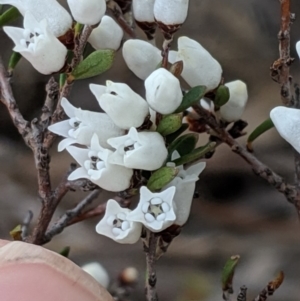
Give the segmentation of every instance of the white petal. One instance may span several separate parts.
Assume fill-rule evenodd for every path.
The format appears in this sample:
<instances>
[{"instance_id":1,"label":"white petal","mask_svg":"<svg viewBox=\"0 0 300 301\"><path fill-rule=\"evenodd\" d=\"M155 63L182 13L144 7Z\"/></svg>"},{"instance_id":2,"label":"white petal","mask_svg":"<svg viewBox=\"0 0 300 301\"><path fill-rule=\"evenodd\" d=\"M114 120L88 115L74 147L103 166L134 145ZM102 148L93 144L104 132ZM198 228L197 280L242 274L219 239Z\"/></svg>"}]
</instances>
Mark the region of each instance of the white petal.
<instances>
[{"instance_id":1,"label":"white petal","mask_svg":"<svg viewBox=\"0 0 300 301\"><path fill-rule=\"evenodd\" d=\"M137 21L144 22L151 22L149 23L155 22L154 17L154 4L155 0L133 0L132 2L132 6L134 17Z\"/></svg>"},{"instance_id":2,"label":"white petal","mask_svg":"<svg viewBox=\"0 0 300 301\"><path fill-rule=\"evenodd\" d=\"M110 49L117 50L120 46L123 36L123 31L121 27L110 17L108 16L104 16L101 21L101 22L98 27L93 30L88 40L88 41L92 46L93 48L97 50L102 49Z\"/></svg>"},{"instance_id":3,"label":"white petal","mask_svg":"<svg viewBox=\"0 0 300 301\"><path fill-rule=\"evenodd\" d=\"M91 91L96 98L97 99L101 97L106 91L107 90L106 86L102 85L94 84L90 84L89 87Z\"/></svg>"},{"instance_id":4,"label":"white petal","mask_svg":"<svg viewBox=\"0 0 300 301\"><path fill-rule=\"evenodd\" d=\"M296 50L299 57L300 59L300 42L299 40L296 44Z\"/></svg>"},{"instance_id":5,"label":"white petal","mask_svg":"<svg viewBox=\"0 0 300 301\"><path fill-rule=\"evenodd\" d=\"M160 50L149 43L145 41L139 40L130 39L125 42L122 48L123 57L129 69L138 77L144 81L157 67L162 60L161 54Z\"/></svg>"},{"instance_id":6,"label":"white petal","mask_svg":"<svg viewBox=\"0 0 300 301\"><path fill-rule=\"evenodd\" d=\"M61 105L63 108L67 116L71 118L74 117L75 117L75 111L78 109L76 108L64 97L63 97L61 101Z\"/></svg>"},{"instance_id":7,"label":"white petal","mask_svg":"<svg viewBox=\"0 0 300 301\"><path fill-rule=\"evenodd\" d=\"M72 146L70 146L66 148L67 150L74 159L82 166L84 166L85 161L90 159L89 158L88 155L89 151L88 149L84 149Z\"/></svg>"},{"instance_id":8,"label":"white petal","mask_svg":"<svg viewBox=\"0 0 300 301\"><path fill-rule=\"evenodd\" d=\"M105 0L67 0L70 9L73 16L76 21L82 24L89 25L94 25L100 22L101 19L105 13L106 9L106 4Z\"/></svg>"},{"instance_id":9,"label":"white petal","mask_svg":"<svg viewBox=\"0 0 300 301\"><path fill-rule=\"evenodd\" d=\"M78 168L69 175L68 178L69 181L73 181L78 179L83 178L89 179L90 178L87 174L86 170L82 167L80 167Z\"/></svg>"},{"instance_id":10,"label":"white petal","mask_svg":"<svg viewBox=\"0 0 300 301\"><path fill-rule=\"evenodd\" d=\"M248 96L247 87L245 83L239 80L237 80L224 84L229 88L230 96L230 97L227 103L223 106L221 106L220 110L220 114L223 119L228 122L233 122L238 120L241 118L245 108L248 98Z\"/></svg>"},{"instance_id":11,"label":"white petal","mask_svg":"<svg viewBox=\"0 0 300 301\"><path fill-rule=\"evenodd\" d=\"M63 139L58 145L58 152L60 152L64 150L69 146L76 143L76 139L72 138L65 138L67 139Z\"/></svg>"},{"instance_id":12,"label":"white petal","mask_svg":"<svg viewBox=\"0 0 300 301\"><path fill-rule=\"evenodd\" d=\"M189 0L157 0L155 1L154 10L154 15L156 20L161 22L167 25L182 24L185 20L187 16L188 8L189 4Z\"/></svg>"},{"instance_id":13,"label":"white petal","mask_svg":"<svg viewBox=\"0 0 300 301\"><path fill-rule=\"evenodd\" d=\"M148 103L152 109L162 114L169 114L174 112L178 107L181 104L183 96L179 80L170 72L163 68L159 68L152 73L145 81L146 94L146 98Z\"/></svg>"},{"instance_id":14,"label":"white petal","mask_svg":"<svg viewBox=\"0 0 300 301\"><path fill-rule=\"evenodd\" d=\"M90 275L99 283L105 288L107 288L109 284L110 280L109 276L107 272L104 267L97 262L92 262L86 264L81 267L84 271Z\"/></svg>"},{"instance_id":15,"label":"white petal","mask_svg":"<svg viewBox=\"0 0 300 301\"><path fill-rule=\"evenodd\" d=\"M70 119L66 120L56 123L52 125L48 126L48 130L56 134L67 138L69 137L68 133L71 128L69 121L71 120L68 120Z\"/></svg>"}]
</instances>

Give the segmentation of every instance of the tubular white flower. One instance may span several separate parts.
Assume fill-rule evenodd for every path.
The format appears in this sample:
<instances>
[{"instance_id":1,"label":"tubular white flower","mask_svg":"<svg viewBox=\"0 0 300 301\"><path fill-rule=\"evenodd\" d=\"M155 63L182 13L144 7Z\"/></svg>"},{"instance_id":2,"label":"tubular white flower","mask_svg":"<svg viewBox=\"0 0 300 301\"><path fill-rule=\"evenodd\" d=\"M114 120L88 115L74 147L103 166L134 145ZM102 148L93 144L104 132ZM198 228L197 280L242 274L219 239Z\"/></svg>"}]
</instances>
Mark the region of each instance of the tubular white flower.
<instances>
[{"instance_id":1,"label":"tubular white flower","mask_svg":"<svg viewBox=\"0 0 300 301\"><path fill-rule=\"evenodd\" d=\"M132 3L133 12L135 20L139 21L140 22L148 22L150 23L155 22L154 15L154 4L155 0L133 0Z\"/></svg>"},{"instance_id":2,"label":"tubular white flower","mask_svg":"<svg viewBox=\"0 0 300 301\"><path fill-rule=\"evenodd\" d=\"M106 270L100 263L96 262L91 262L86 264L81 267L84 271L90 275L99 283L105 288L107 288L109 284L110 280L110 278Z\"/></svg>"},{"instance_id":3,"label":"tubular white flower","mask_svg":"<svg viewBox=\"0 0 300 301\"><path fill-rule=\"evenodd\" d=\"M24 19L24 29L13 27L3 27L3 29L8 36L12 39L15 44L14 51L19 53L30 62L37 71L43 74L50 74L59 71L64 66L67 53L67 49L52 33L49 29L45 19L38 23L31 13L26 13Z\"/></svg>"},{"instance_id":4,"label":"tubular white flower","mask_svg":"<svg viewBox=\"0 0 300 301\"><path fill-rule=\"evenodd\" d=\"M83 110L79 108L75 108L66 98L62 98L61 104L66 114L70 119L65 120L49 126L48 129L54 133L58 135L62 136L66 138L59 143L58 147L58 151L62 151L68 146L72 144L78 143L84 145L90 145L91 139L95 132L99 138L100 146L107 148L111 148L109 144L107 144L107 139L113 137L117 137L124 134L124 131L116 126L108 115L104 113L100 113Z\"/></svg>"},{"instance_id":5,"label":"tubular white flower","mask_svg":"<svg viewBox=\"0 0 300 301\"><path fill-rule=\"evenodd\" d=\"M146 99L151 108L156 111L162 114L169 114L175 111L181 103L183 97L181 88L179 80L171 73L163 68L159 68L152 73L145 81L146 95Z\"/></svg>"},{"instance_id":6,"label":"tubular white flower","mask_svg":"<svg viewBox=\"0 0 300 301\"><path fill-rule=\"evenodd\" d=\"M188 8L189 4L189 0L155 0L154 9L154 15L156 20L166 25L183 24L187 16Z\"/></svg>"},{"instance_id":7,"label":"tubular white flower","mask_svg":"<svg viewBox=\"0 0 300 301\"><path fill-rule=\"evenodd\" d=\"M157 48L149 43L148 42L136 39L130 39L125 42L122 48L123 57L129 69L138 77L144 81L157 67L162 60L161 51Z\"/></svg>"},{"instance_id":8,"label":"tubular white flower","mask_svg":"<svg viewBox=\"0 0 300 301\"><path fill-rule=\"evenodd\" d=\"M222 118L223 119L228 122L232 122L236 121L240 119L244 111L248 98L247 85L243 82L239 80L237 80L225 84L229 89L230 97L227 103L220 108L220 114Z\"/></svg>"},{"instance_id":9,"label":"tubular white flower","mask_svg":"<svg viewBox=\"0 0 300 301\"><path fill-rule=\"evenodd\" d=\"M281 106L278 106L271 110L270 115L271 119L280 135L284 139L290 144L291 144L296 151L300 153L300 109L289 108Z\"/></svg>"},{"instance_id":10,"label":"tubular white flower","mask_svg":"<svg viewBox=\"0 0 300 301\"><path fill-rule=\"evenodd\" d=\"M121 83L115 83L111 81L106 81L106 86L98 85L94 84L90 84L90 89L96 98L98 102L101 107L110 117L117 126L123 129L128 129L131 127L138 127L142 125L146 117L149 113L149 108L147 102L139 95L132 90L128 85Z\"/></svg>"},{"instance_id":11,"label":"tubular white flower","mask_svg":"<svg viewBox=\"0 0 300 301\"><path fill-rule=\"evenodd\" d=\"M128 217L131 211L130 209L123 208L114 200L110 199L107 203L105 214L101 221L97 224L96 228L96 232L102 235L104 235L114 240L119 243L126 244L131 244L136 243L139 239L141 235L142 228L142 224L134 222L128 219Z\"/></svg>"},{"instance_id":12,"label":"tubular white flower","mask_svg":"<svg viewBox=\"0 0 300 301\"><path fill-rule=\"evenodd\" d=\"M130 181L133 174L133 170L122 166L112 164L109 162L109 158L113 152L111 150L105 149L100 146L98 138L96 134L94 134L91 141L91 145L89 149L85 149L79 148L72 146L67 147L67 150L72 156L81 166L69 175L68 180L72 181L80 178L84 178L88 179L95 184L106 190L111 191L122 191L130 187Z\"/></svg>"},{"instance_id":13,"label":"tubular white flower","mask_svg":"<svg viewBox=\"0 0 300 301\"><path fill-rule=\"evenodd\" d=\"M153 193L144 186L142 186L140 190L140 199L137 208L130 213L127 218L129 220L142 223L145 227L149 229L153 232L160 232L172 225L175 221L176 217L173 206L173 200L175 193L176 189L175 187L171 187L161 192L157 193Z\"/></svg>"},{"instance_id":14,"label":"tubular white flower","mask_svg":"<svg viewBox=\"0 0 300 301\"><path fill-rule=\"evenodd\" d=\"M0 0L0 4L8 4L16 7L24 17L27 12L31 13L38 22L46 19L50 31L57 37L64 35L72 26L72 19L69 13L55 0L49 0L45 1L37 0Z\"/></svg>"},{"instance_id":15,"label":"tubular white flower","mask_svg":"<svg viewBox=\"0 0 300 301\"><path fill-rule=\"evenodd\" d=\"M76 21L82 24L89 25L94 25L100 22L101 18L104 16L106 9L106 4L105 0L67 0L70 9L73 16Z\"/></svg>"},{"instance_id":16,"label":"tubular white flower","mask_svg":"<svg viewBox=\"0 0 300 301\"><path fill-rule=\"evenodd\" d=\"M97 28L93 29L93 30L88 40L88 41L92 46L93 48L97 50L102 49L112 49L117 50L120 46L123 36L123 31L119 25L112 18L108 16L103 16L100 23Z\"/></svg>"},{"instance_id":17,"label":"tubular white flower","mask_svg":"<svg viewBox=\"0 0 300 301\"><path fill-rule=\"evenodd\" d=\"M115 138L110 138L107 142L117 150L110 156L110 163L115 164L121 165L125 166L129 168L147 170L151 171L160 168L163 164L168 154L163 137L159 133L155 132L138 132L135 128L131 127L127 135Z\"/></svg>"},{"instance_id":18,"label":"tubular white flower","mask_svg":"<svg viewBox=\"0 0 300 301\"><path fill-rule=\"evenodd\" d=\"M208 51L201 46L198 42L187 37L180 37L178 40L178 52L174 51L170 51L169 59L171 63L182 60L183 62L183 71L181 75L190 86L193 87L199 85L204 85L207 87L207 91L211 90L217 87L221 80L222 73L222 69L220 65L211 55Z\"/></svg>"},{"instance_id":19,"label":"tubular white flower","mask_svg":"<svg viewBox=\"0 0 300 301\"><path fill-rule=\"evenodd\" d=\"M163 188L165 189L174 186L176 187L176 192L173 200L175 204L176 221L173 223L181 226L185 224L188 219L195 190L196 183L199 178L199 176L206 166L206 162L200 162L200 163L193 165L185 170L182 166L177 166L179 172L175 178L167 185ZM172 156L172 160L176 159L176 158L181 156L176 152L177 157ZM167 164L170 166L170 163Z\"/></svg>"}]
</instances>

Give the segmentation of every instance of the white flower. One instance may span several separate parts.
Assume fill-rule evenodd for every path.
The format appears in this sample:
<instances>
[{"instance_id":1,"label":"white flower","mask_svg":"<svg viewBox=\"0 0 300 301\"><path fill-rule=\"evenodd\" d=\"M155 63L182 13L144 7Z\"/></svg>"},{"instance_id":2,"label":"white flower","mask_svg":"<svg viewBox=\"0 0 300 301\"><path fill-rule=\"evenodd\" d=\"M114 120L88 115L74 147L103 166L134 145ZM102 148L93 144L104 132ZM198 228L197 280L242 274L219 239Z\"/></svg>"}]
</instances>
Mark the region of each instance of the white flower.
<instances>
[{"instance_id":1,"label":"white flower","mask_svg":"<svg viewBox=\"0 0 300 301\"><path fill-rule=\"evenodd\" d=\"M159 68L152 73L145 81L146 95L146 99L151 108L156 111L162 114L169 114L175 111L181 103L183 97L181 88L179 80L171 73L163 68Z\"/></svg>"},{"instance_id":2,"label":"white flower","mask_svg":"<svg viewBox=\"0 0 300 301\"><path fill-rule=\"evenodd\" d=\"M209 52L205 49L197 42L187 37L180 37L178 40L178 52L174 51L170 51L169 55L169 59L171 63L182 60L183 62L183 71L181 75L190 86L193 87L199 85L204 85L207 87L207 91L216 88L219 84L221 80L222 73L222 69L219 63L213 58Z\"/></svg>"},{"instance_id":3,"label":"white flower","mask_svg":"<svg viewBox=\"0 0 300 301\"><path fill-rule=\"evenodd\" d=\"M247 87L245 83L239 80L237 80L225 84L228 88L229 89L230 97L227 103L220 108L220 114L222 118L223 119L228 122L234 122L240 119L244 111L248 98L248 96Z\"/></svg>"},{"instance_id":4,"label":"white flower","mask_svg":"<svg viewBox=\"0 0 300 301\"><path fill-rule=\"evenodd\" d=\"M97 50L102 49L112 49L117 50L120 46L123 36L123 31L119 25L112 18L108 16L103 16L102 20L101 18L101 23L94 29L89 37L88 41L92 46L93 48Z\"/></svg>"},{"instance_id":5,"label":"white flower","mask_svg":"<svg viewBox=\"0 0 300 301\"><path fill-rule=\"evenodd\" d=\"M278 106L271 110L270 115L271 119L280 135L283 138L292 145L295 150L300 153L300 111L299 109L283 107L284 106Z\"/></svg>"},{"instance_id":6,"label":"white flower","mask_svg":"<svg viewBox=\"0 0 300 301\"><path fill-rule=\"evenodd\" d=\"M161 51L157 48L149 43L148 42L136 39L130 39L125 42L122 48L123 57L129 69L138 77L144 81L157 67L162 60Z\"/></svg>"},{"instance_id":7,"label":"white flower","mask_svg":"<svg viewBox=\"0 0 300 301\"><path fill-rule=\"evenodd\" d=\"M141 126L144 122L145 118L149 113L149 108L147 102L139 95L132 90L128 85L121 83L115 83L111 81L106 81L106 86L98 85L94 84L90 84L90 89L94 95L97 99L100 106L110 117L117 126L123 129L128 129L131 127L137 127Z\"/></svg>"},{"instance_id":8,"label":"white flower","mask_svg":"<svg viewBox=\"0 0 300 301\"><path fill-rule=\"evenodd\" d=\"M189 4L189 0L155 0L154 9L154 15L156 20L166 25L175 25L184 23L185 20L187 16L188 8Z\"/></svg>"},{"instance_id":9,"label":"white flower","mask_svg":"<svg viewBox=\"0 0 300 301\"><path fill-rule=\"evenodd\" d=\"M88 179L95 184L104 189L108 191L122 191L130 187L130 181L133 174L132 169L127 168L123 166L111 164L109 161L109 157L111 156L112 152L111 150L105 149L100 146L98 138L96 134L94 134L91 141L91 145L89 149L79 148L72 146L67 147L67 150L80 165L81 166L69 175L68 180L72 181L80 178L84 178Z\"/></svg>"},{"instance_id":10,"label":"white flower","mask_svg":"<svg viewBox=\"0 0 300 301\"><path fill-rule=\"evenodd\" d=\"M299 40L296 44L296 50L299 57L300 59L300 42Z\"/></svg>"},{"instance_id":11,"label":"white flower","mask_svg":"<svg viewBox=\"0 0 300 301\"><path fill-rule=\"evenodd\" d=\"M174 197L176 220L174 223L181 226L185 224L189 216L192 202L195 190L196 182L198 181L200 173L203 171L206 166L206 162L200 162L200 163L193 165L185 170L182 165L176 167L179 171L176 177L167 185L166 185L164 189L174 186L176 187L176 192ZM177 159L172 154L172 160ZM171 163L168 163L169 167Z\"/></svg>"},{"instance_id":12,"label":"white flower","mask_svg":"<svg viewBox=\"0 0 300 301\"><path fill-rule=\"evenodd\" d=\"M50 74L59 71L65 64L65 60L67 53L67 49L52 33L47 26L47 22L45 19L38 23L31 13L26 13L24 19L24 29L20 28L6 26L2 28L8 36L12 39L15 44L14 51L19 53L28 60L37 71L43 74Z\"/></svg>"},{"instance_id":13,"label":"white flower","mask_svg":"<svg viewBox=\"0 0 300 301\"><path fill-rule=\"evenodd\" d=\"M167 228L173 224L176 218L174 211L173 204L173 200L176 189L175 187L171 187L161 192L157 193L153 193L144 186L142 186L140 190L140 199L137 208L130 213L127 218L129 220L142 223L145 227L149 229L153 232L160 232Z\"/></svg>"},{"instance_id":14,"label":"white flower","mask_svg":"<svg viewBox=\"0 0 300 301\"><path fill-rule=\"evenodd\" d=\"M106 9L106 4L105 0L67 0L70 9L73 16L76 21L82 24L89 25L94 25L100 22L101 19L105 13Z\"/></svg>"},{"instance_id":15,"label":"white flower","mask_svg":"<svg viewBox=\"0 0 300 301\"><path fill-rule=\"evenodd\" d=\"M91 262L86 264L81 267L84 271L90 275L99 283L105 288L107 288L109 284L110 280L109 276L106 270L102 265L97 262Z\"/></svg>"},{"instance_id":16,"label":"white flower","mask_svg":"<svg viewBox=\"0 0 300 301\"><path fill-rule=\"evenodd\" d=\"M150 23L155 22L154 17L154 4L155 0L133 0L132 3L133 12L135 20L139 21L140 22L148 22Z\"/></svg>"},{"instance_id":17,"label":"white flower","mask_svg":"<svg viewBox=\"0 0 300 301\"><path fill-rule=\"evenodd\" d=\"M163 137L159 133L155 132L138 132L133 126L129 131L127 135L115 138L110 138L107 142L117 150L114 153L110 158L111 163L125 166L129 168L147 170L151 171L160 168L163 164L168 154Z\"/></svg>"},{"instance_id":18,"label":"white flower","mask_svg":"<svg viewBox=\"0 0 300 301\"><path fill-rule=\"evenodd\" d=\"M57 37L64 35L72 26L72 19L69 13L55 0L49 0L45 1L37 0L0 0L0 4L8 4L16 7L24 17L27 12L31 13L38 22L46 19L50 31Z\"/></svg>"},{"instance_id":19,"label":"white flower","mask_svg":"<svg viewBox=\"0 0 300 301\"><path fill-rule=\"evenodd\" d=\"M132 244L137 242L140 238L142 229L142 224L134 222L128 219L128 217L131 211L130 209L122 208L119 205L114 199L109 199L107 203L105 214L101 221L97 224L96 228L96 232L100 234L104 235L120 243L125 244Z\"/></svg>"},{"instance_id":20,"label":"white flower","mask_svg":"<svg viewBox=\"0 0 300 301\"><path fill-rule=\"evenodd\" d=\"M124 134L124 131L116 126L108 115L104 113L100 113L83 110L76 108L65 98L62 98L61 104L66 114L70 119L65 120L52 125L47 128L56 134L57 134L66 138L59 143L58 147L58 151L62 151L68 146L72 144L78 143L84 145L90 145L91 139L94 133L98 134L100 145L106 148L110 148L110 144L107 144L107 139L113 137L117 137Z\"/></svg>"}]
</instances>

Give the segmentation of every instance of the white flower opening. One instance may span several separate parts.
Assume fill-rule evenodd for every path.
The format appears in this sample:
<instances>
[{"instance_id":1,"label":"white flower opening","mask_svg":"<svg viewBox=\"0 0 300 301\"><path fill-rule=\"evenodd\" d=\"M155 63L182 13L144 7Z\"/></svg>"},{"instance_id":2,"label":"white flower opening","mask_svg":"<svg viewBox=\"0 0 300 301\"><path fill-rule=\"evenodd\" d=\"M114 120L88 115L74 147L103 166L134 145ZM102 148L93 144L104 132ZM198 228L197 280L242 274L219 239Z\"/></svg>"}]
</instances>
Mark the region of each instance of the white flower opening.
<instances>
[{"instance_id":1,"label":"white flower opening","mask_svg":"<svg viewBox=\"0 0 300 301\"><path fill-rule=\"evenodd\" d=\"M163 164L168 154L163 137L159 133L155 132L138 132L135 128L131 127L127 135L115 138L110 138L107 142L116 150L110 157L110 161L112 164L116 164L125 166L129 168L147 170L151 171L160 168Z\"/></svg>"},{"instance_id":2,"label":"white flower opening","mask_svg":"<svg viewBox=\"0 0 300 301\"><path fill-rule=\"evenodd\" d=\"M140 200L136 209L131 212L128 216L128 220L141 223L147 228L154 232L158 232L162 231L173 224L176 218L173 206L173 200L175 193L176 189L175 187L171 187L159 193L153 193L144 186L142 186L140 190Z\"/></svg>"},{"instance_id":3,"label":"white flower opening","mask_svg":"<svg viewBox=\"0 0 300 301\"><path fill-rule=\"evenodd\" d=\"M50 74L59 71L64 66L67 53L67 49L51 32L48 27L47 21L45 18L39 23L32 14L28 12L25 14L24 21L24 28L25 29L7 26L3 27L3 29L8 36L12 39L15 44L14 51L18 52L30 62L37 71L43 74Z\"/></svg>"},{"instance_id":4,"label":"white flower opening","mask_svg":"<svg viewBox=\"0 0 300 301\"><path fill-rule=\"evenodd\" d=\"M125 167L124 166L114 165L109 162L109 158L113 152L100 146L98 138L95 133L92 138L91 143L90 149L85 149L79 148L72 146L67 147L67 150L81 166L69 175L68 180L75 180L81 178L87 178L95 184L106 190L111 191L122 191L129 188L132 175L133 175L133 170Z\"/></svg>"},{"instance_id":5,"label":"white flower opening","mask_svg":"<svg viewBox=\"0 0 300 301\"><path fill-rule=\"evenodd\" d=\"M121 208L119 204L114 200L110 199L107 203L105 214L102 220L97 224L96 228L96 232L100 234L104 235L120 243L126 243L131 244L136 243L139 239L141 235L142 225L139 223L134 222L128 219L129 213L130 215L131 210L125 208Z\"/></svg>"},{"instance_id":6,"label":"white flower opening","mask_svg":"<svg viewBox=\"0 0 300 301\"><path fill-rule=\"evenodd\" d=\"M61 141L58 146L58 151L62 151L69 145L77 143L89 146L94 133L98 134L100 145L106 148L111 148L109 144L107 143L107 139L113 137L117 137L124 134L124 131L116 126L108 115L104 113L90 112L92 111L82 110L73 106L66 98L62 98L61 104L66 114L70 119L63 121L59 122L48 127L49 130L57 134L66 138Z\"/></svg>"}]
</instances>

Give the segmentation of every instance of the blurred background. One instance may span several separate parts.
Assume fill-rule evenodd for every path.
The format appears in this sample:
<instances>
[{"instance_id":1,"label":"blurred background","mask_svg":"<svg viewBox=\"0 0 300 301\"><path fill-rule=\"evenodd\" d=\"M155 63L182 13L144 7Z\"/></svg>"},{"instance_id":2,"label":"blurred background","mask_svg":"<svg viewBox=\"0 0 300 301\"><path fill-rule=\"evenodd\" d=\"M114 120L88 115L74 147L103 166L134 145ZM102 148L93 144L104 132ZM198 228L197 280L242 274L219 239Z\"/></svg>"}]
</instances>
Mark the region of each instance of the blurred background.
<instances>
[{"instance_id":1,"label":"blurred background","mask_svg":"<svg viewBox=\"0 0 300 301\"><path fill-rule=\"evenodd\" d=\"M235 293L243 283L248 287L248 297L253 299L278 271L283 270L286 276L284 283L272 300L297 300L300 293L299 281L300 269L298 262L300 247L300 227L296 211L275 189L253 174L249 166L226 146L222 145L217 150L213 158L207 161L207 166L198 183L199 198L194 200L190 219L179 237L174 240L167 253L157 264L159 300L221 300L220 274L224 264L231 255L237 254L241 256L234 283ZM226 82L237 79L244 80L248 84L249 100L243 119L248 121L249 125L246 129L248 133L269 116L270 109L280 104L280 87L269 77L269 67L278 57L278 44L277 35L280 24L280 4L278 0L190 0L189 18L176 36L186 35L200 42L222 65ZM21 222L29 209L37 216L40 206L37 196L37 185L33 159L30 150L26 148L12 124L4 106L0 103L0 237L9 239L9 231ZM96 234L94 228L99 219L96 218L68 228L45 247L58 251L67 246L71 246L71 259L80 264L92 261L99 261L114 279L122 269L128 266L136 267L141 275L137 288L133 294L132 300L144 300L143 294L145 261L141 242L134 245L120 245L107 238ZM37 73L26 61L22 60L15 72L12 84L16 99L25 118L30 120L39 114L45 95L44 86L48 78ZM290 182L294 181L293 149L272 129L254 143L255 155ZM85 109L100 110L97 103L87 87L90 82L104 84L106 79L127 83L135 90L144 95L143 83L128 70L119 51L114 67L102 76L76 83L69 98L72 103ZM66 171L72 159L66 152L57 153L55 145L52 150L51 174L54 187ZM294 47L295 43L300 39L300 21L296 20L291 33L292 55L296 60L291 69L295 82L299 82L300 66ZM82 192L70 192L63 201L57 213L56 218L67 209L72 207L86 194ZM0 30L0 47L3 58L7 63L13 43ZM299 1L292 1L292 10L297 16L300 12ZM100 203L107 199L109 195L102 195L94 204ZM157 44L161 44L161 35L157 33ZM246 137L238 139L244 145ZM171 47L176 49L176 38ZM207 140L206 134L203 134L203 141ZM139 38L145 38L140 31Z\"/></svg>"}]
</instances>

